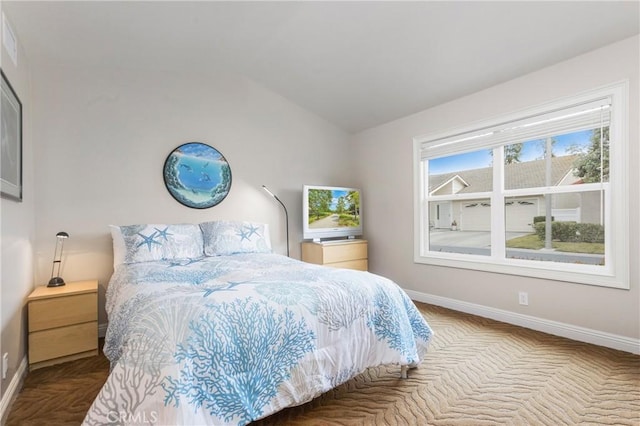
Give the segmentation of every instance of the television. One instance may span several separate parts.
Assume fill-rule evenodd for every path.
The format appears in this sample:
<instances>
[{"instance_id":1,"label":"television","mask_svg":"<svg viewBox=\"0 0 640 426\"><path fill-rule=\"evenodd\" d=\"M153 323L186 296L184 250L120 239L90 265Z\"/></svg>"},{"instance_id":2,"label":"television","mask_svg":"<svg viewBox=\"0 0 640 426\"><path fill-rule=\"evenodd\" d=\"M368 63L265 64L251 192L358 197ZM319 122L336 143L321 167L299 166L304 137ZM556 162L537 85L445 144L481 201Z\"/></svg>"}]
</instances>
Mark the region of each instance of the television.
<instances>
[{"instance_id":1,"label":"television","mask_svg":"<svg viewBox=\"0 0 640 426\"><path fill-rule=\"evenodd\" d=\"M302 208L303 218L303 238L318 241L325 239L352 238L363 234L362 210L362 195L360 189L347 187L327 186L303 185L303 204Z\"/></svg>"}]
</instances>

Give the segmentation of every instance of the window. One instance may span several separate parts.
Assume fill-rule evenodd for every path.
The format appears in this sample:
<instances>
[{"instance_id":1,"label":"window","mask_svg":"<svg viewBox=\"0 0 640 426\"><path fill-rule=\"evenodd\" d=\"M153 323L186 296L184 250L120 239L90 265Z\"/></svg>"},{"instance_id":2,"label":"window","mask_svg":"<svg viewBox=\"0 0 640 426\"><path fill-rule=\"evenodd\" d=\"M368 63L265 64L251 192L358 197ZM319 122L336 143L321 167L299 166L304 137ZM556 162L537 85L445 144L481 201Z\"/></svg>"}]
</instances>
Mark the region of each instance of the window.
<instances>
[{"instance_id":1,"label":"window","mask_svg":"<svg viewBox=\"0 0 640 426\"><path fill-rule=\"evenodd\" d=\"M628 289L628 254L627 91L627 83L621 83L447 134L414 138L415 201L415 262L474 269Z\"/></svg>"}]
</instances>

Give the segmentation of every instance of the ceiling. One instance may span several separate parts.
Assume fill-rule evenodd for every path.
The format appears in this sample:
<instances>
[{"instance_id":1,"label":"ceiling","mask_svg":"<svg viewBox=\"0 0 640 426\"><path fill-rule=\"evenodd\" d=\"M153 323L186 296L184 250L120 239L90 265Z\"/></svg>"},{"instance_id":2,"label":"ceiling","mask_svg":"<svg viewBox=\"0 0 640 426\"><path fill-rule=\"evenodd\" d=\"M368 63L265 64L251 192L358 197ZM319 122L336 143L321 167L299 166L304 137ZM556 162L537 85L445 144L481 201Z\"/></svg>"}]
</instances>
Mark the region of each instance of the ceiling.
<instances>
[{"instance_id":1,"label":"ceiling","mask_svg":"<svg viewBox=\"0 0 640 426\"><path fill-rule=\"evenodd\" d=\"M231 72L241 74L276 92L349 132L357 132L481 90L639 33L640 23L640 2L591 1L403 2L208 2L164 1L118 2L113 1L49 2L4 1L3 7L26 52L31 68L43 70L51 63L62 63L74 66L107 66L182 72Z\"/></svg>"}]
</instances>

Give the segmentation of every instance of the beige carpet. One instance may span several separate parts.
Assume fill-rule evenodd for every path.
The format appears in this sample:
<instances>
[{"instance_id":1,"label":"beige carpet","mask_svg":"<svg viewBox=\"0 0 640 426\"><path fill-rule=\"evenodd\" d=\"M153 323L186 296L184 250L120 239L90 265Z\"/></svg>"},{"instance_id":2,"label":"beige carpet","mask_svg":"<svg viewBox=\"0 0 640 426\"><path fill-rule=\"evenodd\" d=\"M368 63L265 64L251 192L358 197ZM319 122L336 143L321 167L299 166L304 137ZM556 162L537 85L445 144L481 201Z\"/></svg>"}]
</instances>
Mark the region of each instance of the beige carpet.
<instances>
[{"instance_id":1,"label":"beige carpet","mask_svg":"<svg viewBox=\"0 0 640 426\"><path fill-rule=\"evenodd\" d=\"M418 303L420 309L436 333L427 357L418 369L411 370L408 380L399 379L399 368L391 366L372 369L337 388L302 406L288 409L255 423L255 425L527 425L640 425L640 356L581 343L437 307ZM108 362L101 356L38 370L29 374L24 386L9 415L8 425L78 425L108 374Z\"/></svg>"}]
</instances>

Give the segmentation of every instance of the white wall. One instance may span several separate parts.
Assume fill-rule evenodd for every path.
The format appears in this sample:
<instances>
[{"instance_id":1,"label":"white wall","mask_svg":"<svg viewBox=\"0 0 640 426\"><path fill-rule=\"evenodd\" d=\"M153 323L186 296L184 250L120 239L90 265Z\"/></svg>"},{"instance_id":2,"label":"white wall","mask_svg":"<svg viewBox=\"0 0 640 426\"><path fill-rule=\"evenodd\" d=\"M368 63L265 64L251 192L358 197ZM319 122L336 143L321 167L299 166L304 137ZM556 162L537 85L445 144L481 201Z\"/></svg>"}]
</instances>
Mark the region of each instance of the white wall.
<instances>
[{"instance_id":1,"label":"white wall","mask_svg":"<svg viewBox=\"0 0 640 426\"><path fill-rule=\"evenodd\" d=\"M18 66L14 65L4 47L0 47L2 69L21 102L23 109L23 202L0 198L0 259L0 309L1 315L0 354L9 353L9 368L7 377L0 386L3 397L26 353L26 310L24 304L26 298L33 288L33 245L35 233L35 193L33 171L32 106L28 59L18 43ZM7 18L11 22L11 17L8 13Z\"/></svg>"},{"instance_id":2,"label":"white wall","mask_svg":"<svg viewBox=\"0 0 640 426\"><path fill-rule=\"evenodd\" d=\"M640 338L639 245L639 162L640 158L638 94L639 90L640 38L637 36L477 93L360 133L353 137L354 158L358 158L357 176L366 196L366 233L370 243L370 270L396 280L401 286L414 291L587 328L636 339ZM628 79L630 83L630 190L629 194L630 212L630 291L467 270L433 266L413 263L413 202L412 139L417 136L441 132L482 120L489 119L618 81ZM517 296L519 291L529 292L529 306L519 306ZM469 72L473 72L473 64L469 64Z\"/></svg>"},{"instance_id":3,"label":"white wall","mask_svg":"<svg viewBox=\"0 0 640 426\"><path fill-rule=\"evenodd\" d=\"M34 74L34 133L37 197L36 258L36 283L45 284L49 278L56 233L63 230L71 234L66 243L62 276L66 281L97 278L100 284L100 308L104 306L104 291L112 271L112 246L107 224L198 222L217 219L239 219L269 223L275 252L286 253L284 214L281 206L260 187L266 184L285 204L289 211L291 255L298 258L301 235L301 192L303 184L351 184L347 148L348 135L334 126L243 77L221 74L199 75L196 71L187 75L168 74L155 70L139 71L107 65L103 68L49 67ZM165 188L162 174L165 158L175 147L190 141L204 142L218 149L228 160L232 173L232 185L229 195L219 205L203 210L191 209L176 202ZM100 312L100 323L106 322L105 312Z\"/></svg>"}]
</instances>

